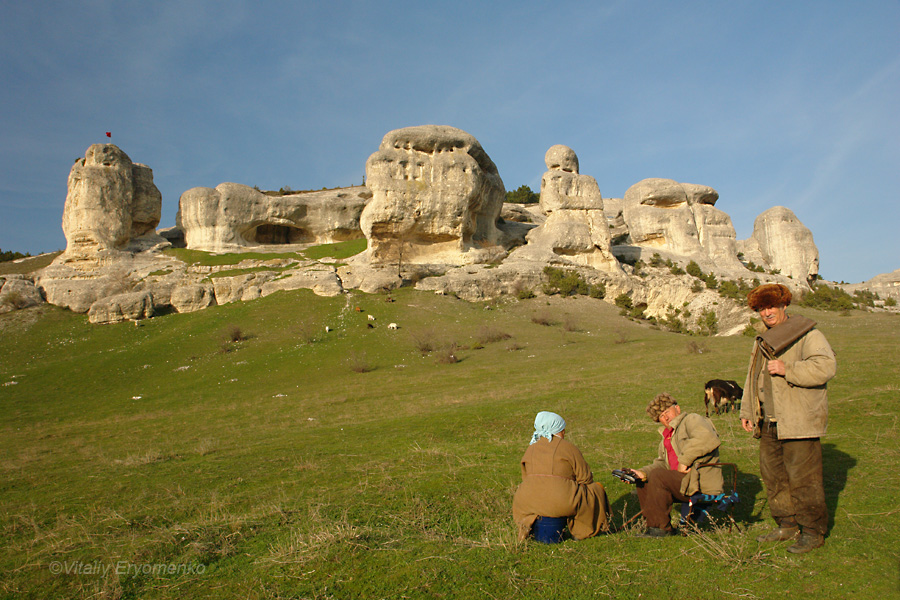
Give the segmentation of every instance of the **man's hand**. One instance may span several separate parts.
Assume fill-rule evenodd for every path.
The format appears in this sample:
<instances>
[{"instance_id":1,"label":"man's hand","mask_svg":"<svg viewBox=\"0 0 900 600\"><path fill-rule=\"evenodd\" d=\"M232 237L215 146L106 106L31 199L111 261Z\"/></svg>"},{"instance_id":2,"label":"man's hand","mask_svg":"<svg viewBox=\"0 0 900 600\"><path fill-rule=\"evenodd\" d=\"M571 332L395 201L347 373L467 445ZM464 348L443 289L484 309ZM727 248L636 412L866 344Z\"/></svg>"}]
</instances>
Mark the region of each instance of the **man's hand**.
<instances>
[{"instance_id":1,"label":"man's hand","mask_svg":"<svg viewBox=\"0 0 900 600\"><path fill-rule=\"evenodd\" d=\"M744 430L748 432L752 432L754 427L750 420L742 418L741 420L741 424Z\"/></svg>"},{"instance_id":2,"label":"man's hand","mask_svg":"<svg viewBox=\"0 0 900 600\"><path fill-rule=\"evenodd\" d=\"M678 466L677 471L681 473L687 473L690 471L690 467L679 463Z\"/></svg>"},{"instance_id":3,"label":"man's hand","mask_svg":"<svg viewBox=\"0 0 900 600\"><path fill-rule=\"evenodd\" d=\"M767 368L770 375L785 376L786 373L785 368L785 363L780 360L770 360L767 364Z\"/></svg>"},{"instance_id":4,"label":"man's hand","mask_svg":"<svg viewBox=\"0 0 900 600\"><path fill-rule=\"evenodd\" d=\"M639 470L632 470L632 473L640 479L640 480L644 481L648 480L646 475L643 471Z\"/></svg>"}]
</instances>

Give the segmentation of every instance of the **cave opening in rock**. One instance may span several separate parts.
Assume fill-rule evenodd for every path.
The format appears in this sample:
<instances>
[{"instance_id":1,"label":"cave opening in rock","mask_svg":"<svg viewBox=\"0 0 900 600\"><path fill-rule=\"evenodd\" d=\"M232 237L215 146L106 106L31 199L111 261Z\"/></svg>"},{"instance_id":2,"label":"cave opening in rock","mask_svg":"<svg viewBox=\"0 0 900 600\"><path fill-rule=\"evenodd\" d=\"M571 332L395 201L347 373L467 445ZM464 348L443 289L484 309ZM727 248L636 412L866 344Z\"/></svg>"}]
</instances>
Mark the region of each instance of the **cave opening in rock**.
<instances>
[{"instance_id":1,"label":"cave opening in rock","mask_svg":"<svg viewBox=\"0 0 900 600\"><path fill-rule=\"evenodd\" d=\"M286 225L272 224L262 224L252 231L248 241L266 245L309 243L314 241L314 237L307 231L303 229Z\"/></svg>"}]
</instances>

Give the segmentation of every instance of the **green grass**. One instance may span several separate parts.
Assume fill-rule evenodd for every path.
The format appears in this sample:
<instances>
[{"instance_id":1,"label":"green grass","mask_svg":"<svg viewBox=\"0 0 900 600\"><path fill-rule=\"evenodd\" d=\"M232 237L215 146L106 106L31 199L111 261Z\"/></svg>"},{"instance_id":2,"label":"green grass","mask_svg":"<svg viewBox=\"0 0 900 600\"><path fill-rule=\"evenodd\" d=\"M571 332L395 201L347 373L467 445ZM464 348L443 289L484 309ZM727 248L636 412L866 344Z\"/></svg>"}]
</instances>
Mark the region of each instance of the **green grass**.
<instances>
[{"instance_id":1,"label":"green grass","mask_svg":"<svg viewBox=\"0 0 900 600\"><path fill-rule=\"evenodd\" d=\"M28 257L18 262L10 261L0 262L0 275L17 274L28 274L47 266L58 256L63 252L57 250L56 252L44 254L33 257Z\"/></svg>"},{"instance_id":2,"label":"green grass","mask_svg":"<svg viewBox=\"0 0 900 600\"><path fill-rule=\"evenodd\" d=\"M708 352L691 353L688 338L625 320L610 304L584 297L480 305L404 289L385 296L357 293L323 299L303 290L132 324L93 326L84 317L48 305L0 315L0 573L0 597L19 598L513 598L665 598L896 597L900 589L897 446L900 317L855 311L848 316L796 308L817 320L837 352L840 372L830 386L830 433L824 440L827 496L833 522L826 546L806 556L792 556L786 544L758 546L753 538L770 523L758 472L756 443L741 430L734 414L713 418L723 440L722 459L737 463L742 500L735 515L745 531L651 541L623 533L553 546L517 543L510 509L535 412L552 409L567 418L569 433L608 490L617 525L638 509L629 489L610 475L611 468L649 463L659 439L643 408L655 393L669 390L688 410L703 411L702 386L710 377L743 380L751 341L743 336L703 339ZM423 340L435 348L455 346L459 363L444 364L435 351L422 353ZM533 322L536 314L549 315L550 326ZM151 565L181 569L170 575ZM236 326L242 340L227 341ZM109 573L84 572L95 564Z\"/></svg>"},{"instance_id":3,"label":"green grass","mask_svg":"<svg viewBox=\"0 0 900 600\"><path fill-rule=\"evenodd\" d=\"M351 257L366 250L368 241L364 238L357 239L329 244L323 244L311 247L303 251L304 256L309 259L318 260L330 257L338 260Z\"/></svg>"},{"instance_id":4,"label":"green grass","mask_svg":"<svg viewBox=\"0 0 900 600\"><path fill-rule=\"evenodd\" d=\"M206 266L221 266L238 264L245 260L261 260L288 259L303 260L302 254L297 252L277 253L246 252L242 253L214 253L183 248L166 248L162 253L175 258L189 265Z\"/></svg>"},{"instance_id":5,"label":"green grass","mask_svg":"<svg viewBox=\"0 0 900 600\"><path fill-rule=\"evenodd\" d=\"M166 255L171 256L190 265L207 266L215 266L236 265L245 260L271 260L275 259L314 260L321 260L325 258L344 259L360 253L366 249L367 241L364 237L343 242L315 245L298 252L276 253L254 252L232 253L213 253L204 251L181 248L168 248L162 252Z\"/></svg>"}]
</instances>

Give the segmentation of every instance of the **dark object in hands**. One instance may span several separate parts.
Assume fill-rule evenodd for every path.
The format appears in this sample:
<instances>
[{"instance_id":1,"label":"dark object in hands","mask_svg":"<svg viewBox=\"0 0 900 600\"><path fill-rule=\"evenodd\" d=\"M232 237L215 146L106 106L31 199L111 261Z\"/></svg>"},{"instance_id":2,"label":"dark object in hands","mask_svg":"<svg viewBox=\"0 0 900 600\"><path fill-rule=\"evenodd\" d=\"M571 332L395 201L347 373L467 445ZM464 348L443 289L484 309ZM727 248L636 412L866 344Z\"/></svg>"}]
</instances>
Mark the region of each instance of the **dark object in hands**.
<instances>
[{"instance_id":1,"label":"dark object in hands","mask_svg":"<svg viewBox=\"0 0 900 600\"><path fill-rule=\"evenodd\" d=\"M612 471L612 474L621 480L625 482L630 484L634 484L641 480L635 472L632 469L626 468L624 469L616 469Z\"/></svg>"}]
</instances>

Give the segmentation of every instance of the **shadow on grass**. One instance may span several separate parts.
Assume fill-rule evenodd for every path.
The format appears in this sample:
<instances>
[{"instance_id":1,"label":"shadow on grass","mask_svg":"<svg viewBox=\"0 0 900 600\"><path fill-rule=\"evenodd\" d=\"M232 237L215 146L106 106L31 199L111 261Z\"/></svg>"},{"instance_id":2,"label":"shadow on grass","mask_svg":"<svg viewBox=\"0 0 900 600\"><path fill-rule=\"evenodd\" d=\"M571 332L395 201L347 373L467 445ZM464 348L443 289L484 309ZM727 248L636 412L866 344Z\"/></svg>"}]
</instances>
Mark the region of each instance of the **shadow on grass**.
<instances>
[{"instance_id":1,"label":"shadow on grass","mask_svg":"<svg viewBox=\"0 0 900 600\"><path fill-rule=\"evenodd\" d=\"M610 523L616 531L621 531L636 527L642 522L640 517L636 517L640 510L637 494L634 486L629 484L622 484L614 487L610 486L607 490L609 501L609 506L611 514ZM612 500L613 497L618 499Z\"/></svg>"},{"instance_id":2,"label":"shadow on grass","mask_svg":"<svg viewBox=\"0 0 900 600\"><path fill-rule=\"evenodd\" d=\"M738 468L737 477L737 491L740 501L734 506L733 513L733 517L742 527L762 520L762 516L758 513L754 515L753 510L756 503L756 498L765 492L760 478L757 474L741 472Z\"/></svg>"},{"instance_id":3,"label":"shadow on grass","mask_svg":"<svg viewBox=\"0 0 900 600\"><path fill-rule=\"evenodd\" d=\"M828 531L834 527L834 519L837 509L840 494L845 488L849 471L857 464L856 458L837 449L835 444L822 444L825 498L829 516Z\"/></svg>"},{"instance_id":4,"label":"shadow on grass","mask_svg":"<svg viewBox=\"0 0 900 600\"><path fill-rule=\"evenodd\" d=\"M740 500L732 510L732 517L742 528L762 520L760 514L752 514L757 496L764 492L761 480L757 475L750 473L744 473L738 470L736 487ZM634 486L629 485L627 490L622 493L618 486L607 490L610 497L618 495L617 499L610 502L610 508L612 515L612 521L617 530L635 528L640 522L640 517L634 517L641 511L636 491ZM726 477L725 488L726 493L730 493L731 485L730 477ZM675 501L673 514L677 512L681 504ZM673 523L677 520L677 516L673 516Z\"/></svg>"}]
</instances>

